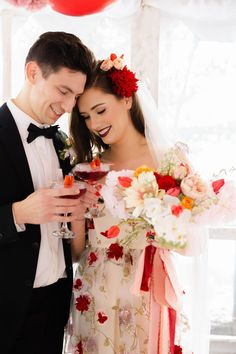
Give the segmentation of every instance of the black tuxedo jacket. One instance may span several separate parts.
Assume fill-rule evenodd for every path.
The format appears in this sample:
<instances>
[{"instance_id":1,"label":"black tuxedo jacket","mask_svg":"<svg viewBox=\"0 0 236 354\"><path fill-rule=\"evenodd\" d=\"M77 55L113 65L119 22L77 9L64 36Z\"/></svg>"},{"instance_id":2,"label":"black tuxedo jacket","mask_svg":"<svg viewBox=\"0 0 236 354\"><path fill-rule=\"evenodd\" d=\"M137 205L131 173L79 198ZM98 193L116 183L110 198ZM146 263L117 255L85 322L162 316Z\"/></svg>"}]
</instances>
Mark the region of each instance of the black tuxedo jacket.
<instances>
[{"instance_id":1,"label":"black tuxedo jacket","mask_svg":"<svg viewBox=\"0 0 236 354\"><path fill-rule=\"evenodd\" d=\"M14 222L12 212L12 203L18 201L22 200L34 191L34 189L29 167L20 136L14 120L6 104L0 107L0 353L4 354L8 353L8 349L15 339L24 320L30 299L35 276L41 239L40 226L38 225L27 224L25 232L17 232ZM72 286L72 270L70 245L64 241L63 242L68 284L68 297L64 300L68 302L68 311L65 315L65 324L68 316L70 299ZM58 132L53 141L57 153L64 148L64 144L61 133ZM59 159L61 167L66 174L70 169L69 158L64 161Z\"/></svg>"}]
</instances>

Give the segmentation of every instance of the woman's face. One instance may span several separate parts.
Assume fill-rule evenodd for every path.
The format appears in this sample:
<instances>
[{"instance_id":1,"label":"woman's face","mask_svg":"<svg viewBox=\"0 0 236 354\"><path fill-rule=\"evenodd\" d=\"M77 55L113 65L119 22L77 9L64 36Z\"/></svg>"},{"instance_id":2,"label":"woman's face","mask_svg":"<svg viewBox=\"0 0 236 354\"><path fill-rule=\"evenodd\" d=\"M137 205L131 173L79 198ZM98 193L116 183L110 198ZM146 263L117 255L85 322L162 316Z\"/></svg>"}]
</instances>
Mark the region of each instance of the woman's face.
<instances>
[{"instance_id":1,"label":"woman's face","mask_svg":"<svg viewBox=\"0 0 236 354\"><path fill-rule=\"evenodd\" d=\"M85 120L85 122L89 130L100 137L104 143L110 145L115 144L123 140L128 134L130 127L134 128L129 113L132 103L132 98L123 98L119 99L114 95L105 93L101 90L97 88L90 88L84 92L78 101L78 107L81 115Z\"/></svg>"}]
</instances>

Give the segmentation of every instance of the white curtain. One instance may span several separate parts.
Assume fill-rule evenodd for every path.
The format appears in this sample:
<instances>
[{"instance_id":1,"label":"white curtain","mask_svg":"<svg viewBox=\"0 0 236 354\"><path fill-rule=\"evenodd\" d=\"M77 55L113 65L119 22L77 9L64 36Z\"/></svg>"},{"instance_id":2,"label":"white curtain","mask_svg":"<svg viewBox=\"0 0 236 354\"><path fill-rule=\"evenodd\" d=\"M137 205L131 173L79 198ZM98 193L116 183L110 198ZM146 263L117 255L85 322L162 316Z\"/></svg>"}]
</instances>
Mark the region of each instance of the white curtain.
<instances>
[{"instance_id":1,"label":"white curtain","mask_svg":"<svg viewBox=\"0 0 236 354\"><path fill-rule=\"evenodd\" d=\"M190 158L197 171L207 178L223 169L228 171L235 167L235 154L231 152L236 150L236 106L235 102L236 82L236 2L227 0L144 0L133 33L133 39L132 59L137 64L137 69L148 84L158 103L158 120L171 141L184 141L190 146ZM193 344L193 354L207 354L209 350L209 302L207 303L208 284L207 273L208 269L207 254L207 234L199 235L205 241L202 256L191 258L178 257L177 262L188 299L186 312L191 314L185 322L185 330L190 326L190 340ZM191 347L186 343L186 352L190 353ZM137 36L135 28L139 28L141 32Z\"/></svg>"},{"instance_id":2,"label":"white curtain","mask_svg":"<svg viewBox=\"0 0 236 354\"><path fill-rule=\"evenodd\" d=\"M236 2L228 0L143 0L143 7L159 10L158 22L160 27L159 37L159 50L158 75L151 77L152 82L157 79L159 89L158 94L159 118L172 140L182 140L189 143L195 165L201 173L208 177L223 168L230 169L235 163L231 153L236 147L236 126L235 119L236 109L234 93L236 88Z\"/></svg>"},{"instance_id":3,"label":"white curtain","mask_svg":"<svg viewBox=\"0 0 236 354\"><path fill-rule=\"evenodd\" d=\"M113 52L120 54L124 54L128 64L130 64L131 47L130 42L131 38L130 36L133 19L140 6L140 0L118 0L101 12L96 14L80 17L67 16L54 11L48 6L39 11L29 11L21 7L16 7L5 1L1 1L0 6L0 34L1 38L0 43L1 54L0 61L0 76L1 80L0 89L0 105L9 98L15 96L22 86L24 79L24 61L29 48L38 37L42 33L46 31L59 31L61 30L77 34L85 44L92 49L97 58L105 58ZM66 114L61 118L59 123L63 130L68 131L68 117Z\"/></svg>"}]
</instances>

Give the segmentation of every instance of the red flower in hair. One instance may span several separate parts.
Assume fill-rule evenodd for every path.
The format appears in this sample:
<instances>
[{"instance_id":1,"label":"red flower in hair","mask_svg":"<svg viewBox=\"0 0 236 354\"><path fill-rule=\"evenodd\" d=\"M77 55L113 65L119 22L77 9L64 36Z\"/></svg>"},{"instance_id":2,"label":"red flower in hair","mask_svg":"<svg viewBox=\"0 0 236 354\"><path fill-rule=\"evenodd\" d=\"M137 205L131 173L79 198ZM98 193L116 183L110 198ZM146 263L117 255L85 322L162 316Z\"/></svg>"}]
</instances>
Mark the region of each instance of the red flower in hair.
<instances>
[{"instance_id":1,"label":"red flower in hair","mask_svg":"<svg viewBox=\"0 0 236 354\"><path fill-rule=\"evenodd\" d=\"M136 79L135 74L131 71L125 66L122 70L112 69L108 72L108 77L110 77L112 82L113 89L116 94L122 97L131 97L133 93L137 91L138 89L138 84L137 86L138 79Z\"/></svg>"},{"instance_id":2,"label":"red flower in hair","mask_svg":"<svg viewBox=\"0 0 236 354\"><path fill-rule=\"evenodd\" d=\"M115 258L117 261L118 259L123 257L123 247L118 244L119 243L115 243L110 245L107 251L107 255L109 259Z\"/></svg>"}]
</instances>

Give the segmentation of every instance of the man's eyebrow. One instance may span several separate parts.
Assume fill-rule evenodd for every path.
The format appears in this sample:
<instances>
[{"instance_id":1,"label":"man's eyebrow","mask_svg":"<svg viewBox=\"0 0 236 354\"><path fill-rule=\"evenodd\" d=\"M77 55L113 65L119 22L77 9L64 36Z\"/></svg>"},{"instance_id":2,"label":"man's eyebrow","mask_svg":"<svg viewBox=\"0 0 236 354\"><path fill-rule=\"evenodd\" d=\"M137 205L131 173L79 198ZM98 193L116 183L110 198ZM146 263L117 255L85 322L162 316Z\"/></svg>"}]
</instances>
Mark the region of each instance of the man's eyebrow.
<instances>
[{"instance_id":1,"label":"man's eyebrow","mask_svg":"<svg viewBox=\"0 0 236 354\"><path fill-rule=\"evenodd\" d=\"M65 85L60 85L60 88L63 89L67 90L68 91L73 94L75 94L75 92L69 87ZM76 99L77 98L82 95L83 91L82 91L76 95Z\"/></svg>"},{"instance_id":2,"label":"man's eyebrow","mask_svg":"<svg viewBox=\"0 0 236 354\"><path fill-rule=\"evenodd\" d=\"M62 88L67 90L72 93L74 93L72 89L65 85L60 85L60 88Z\"/></svg>"}]
</instances>

